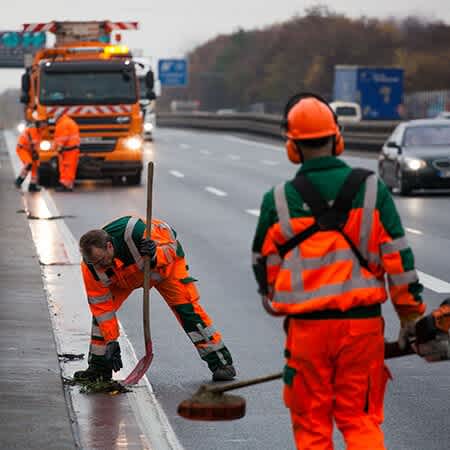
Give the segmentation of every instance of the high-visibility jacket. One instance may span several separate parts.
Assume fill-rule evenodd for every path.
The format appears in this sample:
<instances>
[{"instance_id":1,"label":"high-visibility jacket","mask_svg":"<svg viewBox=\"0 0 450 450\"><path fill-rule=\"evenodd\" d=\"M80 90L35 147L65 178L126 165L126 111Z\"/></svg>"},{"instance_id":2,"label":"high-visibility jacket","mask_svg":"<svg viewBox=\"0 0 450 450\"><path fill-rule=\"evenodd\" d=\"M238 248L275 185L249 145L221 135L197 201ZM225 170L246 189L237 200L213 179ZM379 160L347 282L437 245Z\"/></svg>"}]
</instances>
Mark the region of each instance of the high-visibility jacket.
<instances>
[{"instance_id":1,"label":"high-visibility jacket","mask_svg":"<svg viewBox=\"0 0 450 450\"><path fill-rule=\"evenodd\" d=\"M259 220L253 244L253 260L256 275L257 261L265 260L271 306L275 312L288 315L295 315L327 310L347 311L383 303L388 297L383 276L387 274L390 296L400 318L408 318L423 314L425 307L421 298L422 287L415 271L413 254L406 240L404 230L391 195L385 185L372 174L362 186L354 199L344 230L368 262L369 270L363 268L343 236L338 231L321 231L314 234L281 258L278 252L278 247L300 232L312 225L315 219L290 181L279 185L265 194L261 207ZM351 169L347 164L335 157L324 157L306 161L300 169L317 188L323 198L330 202L334 200Z\"/></svg>"},{"instance_id":2,"label":"high-visibility jacket","mask_svg":"<svg viewBox=\"0 0 450 450\"><path fill-rule=\"evenodd\" d=\"M54 142L57 150L66 151L74 150L78 150L80 145L80 139L79 128L76 122L65 113L56 123L54 137Z\"/></svg>"},{"instance_id":3,"label":"high-visibility jacket","mask_svg":"<svg viewBox=\"0 0 450 450\"><path fill-rule=\"evenodd\" d=\"M112 296L111 286L128 290L143 287L143 271L144 261L138 250L139 245L146 229L146 225L141 219L131 216L124 216L104 226L103 229L111 236L115 254L112 268L105 271L96 270L91 264L82 263L82 273L88 300L91 312L98 324L103 337L107 342L119 338L119 328L116 313L117 306ZM156 266L151 269L150 278L151 282L155 284L170 275L175 275L182 282L186 283L197 280L188 276L185 265L176 264L184 258L184 253L180 243L176 240L176 233L167 223L152 218L151 237L157 244L156 257Z\"/></svg>"},{"instance_id":4,"label":"high-visibility jacket","mask_svg":"<svg viewBox=\"0 0 450 450\"><path fill-rule=\"evenodd\" d=\"M35 127L27 127L21 134L18 139L17 145L18 149L27 151L31 156L34 154L38 155L39 147L42 138L39 130Z\"/></svg>"}]
</instances>

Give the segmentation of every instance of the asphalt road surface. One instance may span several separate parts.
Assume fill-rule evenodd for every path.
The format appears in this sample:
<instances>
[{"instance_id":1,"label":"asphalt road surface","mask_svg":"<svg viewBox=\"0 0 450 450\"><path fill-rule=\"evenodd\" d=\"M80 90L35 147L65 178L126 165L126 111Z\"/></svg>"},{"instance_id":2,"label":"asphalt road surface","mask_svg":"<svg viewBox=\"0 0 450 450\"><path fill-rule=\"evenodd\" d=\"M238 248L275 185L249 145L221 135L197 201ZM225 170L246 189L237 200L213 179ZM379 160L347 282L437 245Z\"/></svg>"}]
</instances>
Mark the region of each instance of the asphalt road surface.
<instances>
[{"instance_id":1,"label":"asphalt road surface","mask_svg":"<svg viewBox=\"0 0 450 450\"><path fill-rule=\"evenodd\" d=\"M272 186L294 175L296 168L288 162L281 142L242 136L158 128L154 142L146 144L145 159L155 161L153 215L166 221L175 228L186 252L192 276L198 278L202 304L211 316L233 355L240 379L264 375L282 370L284 335L280 320L267 315L261 307L251 269L251 244L263 193ZM151 296L151 323L155 357L147 375L182 445L189 450L294 449L288 412L281 401L282 382L274 381L235 392L247 399L247 414L242 420L224 423L191 422L176 416L177 404L196 390L200 384L210 381L210 374L161 297L153 290ZM385 405L385 431L387 448L399 450L443 450L449 448L448 431L450 412L450 363L427 364L415 356L388 362L394 379L389 385ZM450 292L450 193L420 193L404 198L395 198L425 286L424 296L431 310ZM137 187L114 187L108 182L100 183L86 182L78 185L75 193L51 193L61 214L72 216L65 221L77 240L83 233L122 215L135 214L145 217L145 185ZM138 355L143 354L141 293L134 294L122 308L119 317ZM361 152L343 154L350 165L376 169L376 155ZM383 306L387 338L394 339L398 331L398 322L391 305ZM343 448L342 440L336 435L337 448Z\"/></svg>"}]
</instances>

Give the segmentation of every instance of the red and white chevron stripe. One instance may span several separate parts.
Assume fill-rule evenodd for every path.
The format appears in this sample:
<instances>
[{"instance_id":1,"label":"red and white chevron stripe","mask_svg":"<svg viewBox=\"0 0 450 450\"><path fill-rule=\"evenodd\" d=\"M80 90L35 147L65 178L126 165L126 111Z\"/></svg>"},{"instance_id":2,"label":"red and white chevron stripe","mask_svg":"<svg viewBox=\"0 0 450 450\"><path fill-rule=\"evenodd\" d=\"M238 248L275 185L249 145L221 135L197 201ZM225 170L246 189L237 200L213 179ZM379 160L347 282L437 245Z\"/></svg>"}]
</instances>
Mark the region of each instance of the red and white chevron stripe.
<instances>
[{"instance_id":1,"label":"red and white chevron stripe","mask_svg":"<svg viewBox=\"0 0 450 450\"><path fill-rule=\"evenodd\" d=\"M113 22L110 21L106 22L106 29L107 27L110 31L113 30L137 30L139 25L138 22Z\"/></svg>"},{"instance_id":2,"label":"red and white chevron stripe","mask_svg":"<svg viewBox=\"0 0 450 450\"><path fill-rule=\"evenodd\" d=\"M69 115L75 115L90 114L94 115L103 114L124 114L131 113L132 109L132 105L84 105L82 106L51 106L47 107L47 113L52 115L56 114L60 112L66 113Z\"/></svg>"},{"instance_id":3,"label":"red and white chevron stripe","mask_svg":"<svg viewBox=\"0 0 450 450\"><path fill-rule=\"evenodd\" d=\"M23 31L26 32L38 32L55 31L56 27L55 26L55 22L51 22L47 23L35 23L23 24Z\"/></svg>"}]
</instances>

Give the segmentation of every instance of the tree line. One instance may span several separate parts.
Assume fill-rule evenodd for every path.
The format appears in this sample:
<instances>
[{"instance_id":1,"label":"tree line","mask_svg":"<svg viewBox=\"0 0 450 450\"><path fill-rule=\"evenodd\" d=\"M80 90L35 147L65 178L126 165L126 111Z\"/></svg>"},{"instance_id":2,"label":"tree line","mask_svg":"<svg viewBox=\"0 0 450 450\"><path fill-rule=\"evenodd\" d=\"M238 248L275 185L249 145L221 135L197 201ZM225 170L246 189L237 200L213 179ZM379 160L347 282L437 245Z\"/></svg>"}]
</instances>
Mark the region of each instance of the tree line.
<instances>
[{"instance_id":1,"label":"tree line","mask_svg":"<svg viewBox=\"0 0 450 450\"><path fill-rule=\"evenodd\" d=\"M266 112L279 113L288 97L297 91L312 91L323 95L331 100L335 65L388 66L402 67L405 72L405 93L426 90L450 89L450 72L447 65L450 60L450 25L417 17L407 17L403 19L381 19L362 17L353 19L322 6L315 6L287 21L261 29L247 31L240 29L230 35L220 35L187 53L189 64L189 85L183 88L164 88L158 103L158 110L168 110L171 100L199 100L202 110L216 110L222 108L231 108L246 112L252 106L264 103Z\"/></svg>"}]
</instances>

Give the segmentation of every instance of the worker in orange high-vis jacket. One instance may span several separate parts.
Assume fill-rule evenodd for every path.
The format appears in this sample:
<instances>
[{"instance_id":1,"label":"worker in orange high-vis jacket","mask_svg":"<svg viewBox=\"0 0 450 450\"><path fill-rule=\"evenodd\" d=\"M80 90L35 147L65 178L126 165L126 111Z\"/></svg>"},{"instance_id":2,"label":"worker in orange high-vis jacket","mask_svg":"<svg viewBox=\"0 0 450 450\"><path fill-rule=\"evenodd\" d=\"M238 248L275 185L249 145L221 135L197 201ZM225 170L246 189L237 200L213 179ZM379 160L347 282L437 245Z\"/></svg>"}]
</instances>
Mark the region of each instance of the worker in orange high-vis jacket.
<instances>
[{"instance_id":1,"label":"worker in orange high-vis jacket","mask_svg":"<svg viewBox=\"0 0 450 450\"><path fill-rule=\"evenodd\" d=\"M80 238L80 248L83 258L81 268L88 300L93 319L88 369L74 373L74 379L80 380L111 379L113 370L117 371L122 366L119 343L119 327L116 314L121 305L134 290L142 287L144 278L143 267L143 257L148 256L151 262L150 287L155 287L166 301L201 357L208 365L214 381L224 381L233 379L236 374L230 352L224 344L221 335L214 327L211 319L199 303L199 294L195 285L196 280L189 275L183 249L176 237L176 233L167 223L156 219L152 220L150 239L145 237L147 225L138 217L127 216L119 218L99 229L89 231Z\"/></svg>"},{"instance_id":2,"label":"worker in orange high-vis jacket","mask_svg":"<svg viewBox=\"0 0 450 450\"><path fill-rule=\"evenodd\" d=\"M15 181L15 186L19 189L28 175L31 171L31 177L28 189L29 192L36 192L40 191L40 187L38 183L39 153L39 146L42 139L42 129L48 125L46 121L41 120L39 121L35 121L33 125L25 128L25 130L19 136L17 144L16 151L23 164L23 166L18 176Z\"/></svg>"},{"instance_id":3,"label":"worker in orange high-vis jacket","mask_svg":"<svg viewBox=\"0 0 450 450\"><path fill-rule=\"evenodd\" d=\"M415 271L413 253L406 240L404 230L391 195L385 185L372 172L362 169L353 169L337 157L345 149L336 115L323 98L308 93L296 95L289 100L284 111L283 126L288 157L293 163L303 163L294 179L277 186L264 195L253 245L253 267L266 310L271 314L285 316L286 341L284 379L284 400L290 412L297 449L328 450L332 448L333 421L342 433L348 450L366 449L377 450L385 448L382 429L384 393L390 375L384 364L384 343L381 304L390 296L400 320L399 344L403 349L415 332L414 325L426 310L421 298L422 287Z\"/></svg>"},{"instance_id":4,"label":"worker in orange high-vis jacket","mask_svg":"<svg viewBox=\"0 0 450 450\"><path fill-rule=\"evenodd\" d=\"M59 184L56 188L57 191L68 192L73 191L78 164L79 156L80 139L79 128L77 124L67 113L59 112L54 116L55 122L54 146L58 154L59 178Z\"/></svg>"}]
</instances>

